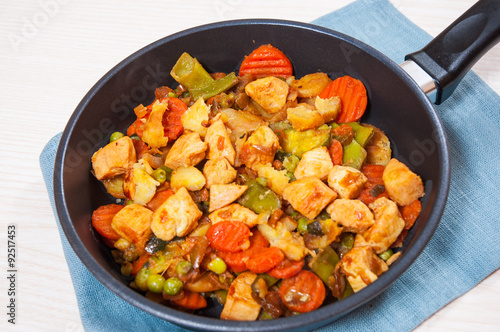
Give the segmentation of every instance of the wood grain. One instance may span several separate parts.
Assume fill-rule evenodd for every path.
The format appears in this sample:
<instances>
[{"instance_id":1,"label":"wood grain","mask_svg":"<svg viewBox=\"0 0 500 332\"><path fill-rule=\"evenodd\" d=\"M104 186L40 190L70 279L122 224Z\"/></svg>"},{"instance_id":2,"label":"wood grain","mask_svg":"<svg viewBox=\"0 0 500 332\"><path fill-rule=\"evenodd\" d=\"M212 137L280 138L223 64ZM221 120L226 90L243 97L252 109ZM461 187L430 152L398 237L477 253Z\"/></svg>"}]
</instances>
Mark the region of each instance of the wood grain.
<instances>
[{"instance_id":1,"label":"wood grain","mask_svg":"<svg viewBox=\"0 0 500 332\"><path fill-rule=\"evenodd\" d=\"M3 241L8 223L16 223L18 231L17 243L18 255L18 323L16 327L18 331L83 331L72 283L62 249L61 240L56 226L39 166L38 158L47 141L62 130L76 106L93 84L113 66L133 52L162 37L187 28L216 21L242 18L276 18L307 22L352 2L353 0L315 1L313 6L306 7L305 1L289 0L285 3L265 0L155 1L112 0L108 1L17 0L3 3L0 12L0 130L4 139L0 152L0 199L3 203L0 234ZM415 330L420 332L450 330L461 331L480 330L494 330L500 327L499 303L500 289L500 272L497 271L468 293L445 307ZM394 5L411 20L431 34L436 35L475 2L474 0L393 0ZM496 92L500 92L500 47L496 46L473 68ZM0 262L6 262L6 249L0 250ZM1 318L0 330L6 330L6 318ZM2 285L0 299L7 299Z\"/></svg>"}]
</instances>

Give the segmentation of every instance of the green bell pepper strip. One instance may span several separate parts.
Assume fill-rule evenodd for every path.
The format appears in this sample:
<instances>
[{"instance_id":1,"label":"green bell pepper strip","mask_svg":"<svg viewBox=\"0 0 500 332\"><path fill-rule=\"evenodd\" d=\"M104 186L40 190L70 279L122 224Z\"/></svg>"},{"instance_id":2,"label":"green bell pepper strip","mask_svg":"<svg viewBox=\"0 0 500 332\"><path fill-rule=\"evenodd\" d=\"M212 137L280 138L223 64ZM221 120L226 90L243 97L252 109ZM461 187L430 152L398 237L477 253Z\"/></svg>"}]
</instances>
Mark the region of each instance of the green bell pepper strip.
<instances>
[{"instance_id":1,"label":"green bell pepper strip","mask_svg":"<svg viewBox=\"0 0 500 332\"><path fill-rule=\"evenodd\" d=\"M324 282L328 285L328 280L330 276L334 273L336 264L340 261L340 259L336 252L329 246L327 246L319 253L313 258L309 264L309 266L314 273Z\"/></svg>"},{"instance_id":2,"label":"green bell pepper strip","mask_svg":"<svg viewBox=\"0 0 500 332\"><path fill-rule=\"evenodd\" d=\"M354 139L364 148L372 137L374 132L374 128L366 127L362 125L357 122L349 122L351 123L346 123L353 129L354 133Z\"/></svg>"},{"instance_id":3,"label":"green bell pepper strip","mask_svg":"<svg viewBox=\"0 0 500 332\"><path fill-rule=\"evenodd\" d=\"M201 97L206 100L234 86L238 81L237 75L233 72L215 81L197 60L185 52L181 55L172 69L170 74L176 81L187 88L192 98L196 100Z\"/></svg>"},{"instance_id":4,"label":"green bell pepper strip","mask_svg":"<svg viewBox=\"0 0 500 332\"><path fill-rule=\"evenodd\" d=\"M292 154L300 158L302 154L308 151L321 146L328 146L330 142L330 129L326 124L315 129L306 130L302 131L298 131L292 128L281 131L280 144L284 151Z\"/></svg>"},{"instance_id":5,"label":"green bell pepper strip","mask_svg":"<svg viewBox=\"0 0 500 332\"><path fill-rule=\"evenodd\" d=\"M272 212L277 209L281 208L281 200L273 191L268 188L263 186L256 181L258 180L251 180L246 184L248 187L244 194L239 198L238 202L242 205L250 209L259 215L262 212Z\"/></svg>"},{"instance_id":6,"label":"green bell pepper strip","mask_svg":"<svg viewBox=\"0 0 500 332\"><path fill-rule=\"evenodd\" d=\"M352 140L352 142L343 148L343 156L342 165L352 167L360 170L364 163L367 156L367 152L356 140Z\"/></svg>"}]
</instances>

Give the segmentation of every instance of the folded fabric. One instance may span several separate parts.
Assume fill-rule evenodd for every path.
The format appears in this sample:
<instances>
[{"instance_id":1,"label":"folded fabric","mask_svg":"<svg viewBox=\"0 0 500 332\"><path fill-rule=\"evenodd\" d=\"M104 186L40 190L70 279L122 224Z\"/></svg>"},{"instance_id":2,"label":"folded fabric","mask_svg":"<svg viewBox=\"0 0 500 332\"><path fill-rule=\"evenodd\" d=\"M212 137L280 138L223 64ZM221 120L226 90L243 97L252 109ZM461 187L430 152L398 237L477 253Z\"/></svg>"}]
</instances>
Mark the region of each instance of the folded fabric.
<instances>
[{"instance_id":1,"label":"folded fabric","mask_svg":"<svg viewBox=\"0 0 500 332\"><path fill-rule=\"evenodd\" d=\"M494 271L500 267L500 246L496 238L500 232L499 213L491 207L496 205L499 196L500 180L498 174L498 152L500 148L500 97L494 92L474 73L469 72L451 98L437 108L446 131L449 142L452 171L451 186L448 202L438 229L427 247L410 268L382 294L367 304L318 331L410 331L452 300L465 293ZM55 211L52 185L55 155L60 138L60 133L47 144L40 157L40 163L60 233L65 255L74 285L83 326L88 331L134 331L139 330L160 331L186 331L179 327L141 311L115 295L94 278L81 262L70 246L62 230ZM432 38L411 22L386 0L359 0L350 5L316 20L312 23L339 31L359 39L381 51L397 62L402 62L406 54L419 49Z\"/></svg>"}]
</instances>

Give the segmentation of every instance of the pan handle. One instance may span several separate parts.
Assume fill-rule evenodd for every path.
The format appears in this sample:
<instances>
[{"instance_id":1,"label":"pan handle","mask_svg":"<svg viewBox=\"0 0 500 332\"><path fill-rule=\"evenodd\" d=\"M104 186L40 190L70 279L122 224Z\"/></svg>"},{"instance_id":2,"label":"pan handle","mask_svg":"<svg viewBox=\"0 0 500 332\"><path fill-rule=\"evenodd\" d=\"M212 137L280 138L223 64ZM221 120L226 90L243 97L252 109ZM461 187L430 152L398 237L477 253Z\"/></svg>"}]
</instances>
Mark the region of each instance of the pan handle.
<instances>
[{"instance_id":1,"label":"pan handle","mask_svg":"<svg viewBox=\"0 0 500 332\"><path fill-rule=\"evenodd\" d=\"M435 104L440 104L451 95L462 78L483 55L500 41L500 0L480 0L422 49L416 52L406 55L405 60L411 60L421 67L434 81L437 89L436 94Z\"/></svg>"}]
</instances>

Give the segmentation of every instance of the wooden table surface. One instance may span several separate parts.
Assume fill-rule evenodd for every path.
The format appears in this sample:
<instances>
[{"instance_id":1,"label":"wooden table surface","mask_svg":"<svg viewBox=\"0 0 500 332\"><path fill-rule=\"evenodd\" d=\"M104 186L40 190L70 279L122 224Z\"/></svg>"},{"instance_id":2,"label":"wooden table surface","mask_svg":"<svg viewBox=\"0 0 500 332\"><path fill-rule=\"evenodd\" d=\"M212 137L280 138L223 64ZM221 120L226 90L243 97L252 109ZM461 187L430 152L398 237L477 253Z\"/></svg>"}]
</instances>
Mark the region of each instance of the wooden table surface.
<instances>
[{"instance_id":1,"label":"wooden table surface","mask_svg":"<svg viewBox=\"0 0 500 332\"><path fill-rule=\"evenodd\" d=\"M0 235L0 266L7 271L7 224L17 224L17 323L15 327L7 323L5 306L8 302L6 277L2 276L0 284L0 302L3 308L0 323L0 331L83 331L73 287L63 253L60 239L39 166L38 157L47 141L62 130L79 101L98 79L117 63L136 50L162 37L184 29L211 22L242 18L274 18L308 22L352 2L352 0L311 1L312 9L303 0L273 1L266 0L156 1L111 0L107 1L32 0L2 1L0 12L0 128L4 141L0 148L0 200L2 204ZM444 331L500 330L500 272L496 271L468 293L449 304L418 327L417 331ZM393 4L410 19L432 35L436 35L476 1L470 0L392 0ZM491 50L473 69L498 93L500 92L500 45Z\"/></svg>"}]
</instances>

